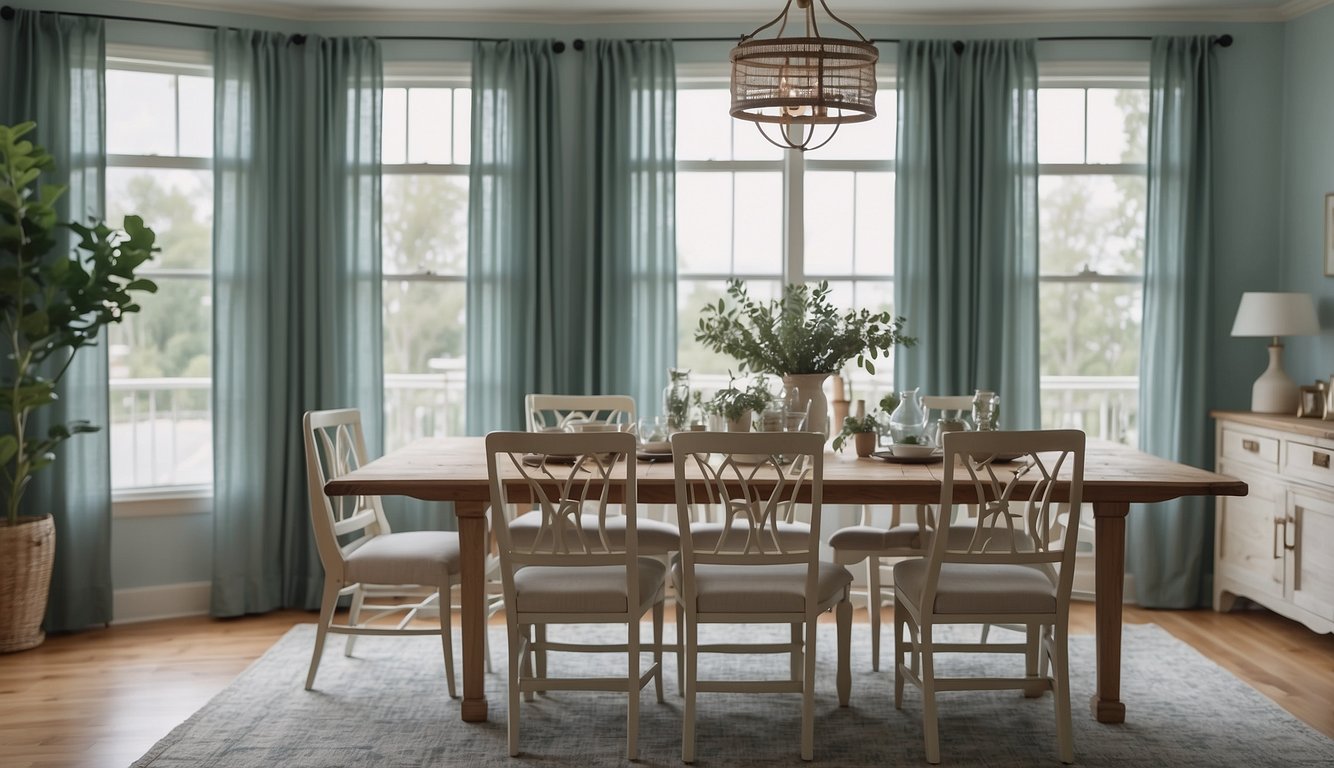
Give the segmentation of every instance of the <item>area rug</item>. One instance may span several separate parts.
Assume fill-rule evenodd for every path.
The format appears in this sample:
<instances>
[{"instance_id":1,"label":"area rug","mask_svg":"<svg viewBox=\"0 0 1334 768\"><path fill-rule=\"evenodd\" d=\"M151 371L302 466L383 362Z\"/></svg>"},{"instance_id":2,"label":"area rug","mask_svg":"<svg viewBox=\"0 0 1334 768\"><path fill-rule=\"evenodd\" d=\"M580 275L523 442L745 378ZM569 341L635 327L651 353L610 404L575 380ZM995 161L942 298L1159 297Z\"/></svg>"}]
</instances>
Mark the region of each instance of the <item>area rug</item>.
<instances>
[{"instance_id":1,"label":"area rug","mask_svg":"<svg viewBox=\"0 0 1334 768\"><path fill-rule=\"evenodd\" d=\"M134 766L302 767L307 766L625 766L625 695L566 691L544 694L521 708L521 758L507 756L503 629L490 630L498 673L485 676L492 721L467 725L459 720L459 701L447 698L438 639L361 637L352 658L343 656L341 638L327 647L314 692L303 688L315 626L299 624L218 695L156 745ZM1090 719L1087 703L1094 690L1093 637L1079 636L1070 639L1076 764L1087 766L1334 766L1334 741L1305 725L1252 688L1155 625L1125 627L1122 696L1128 707L1126 724L1105 726ZM835 766L924 766L920 695L908 685L903 711L893 709L890 671L870 672L868 627L854 625L852 706L839 709L835 696L835 627L822 625L817 640L818 680L815 762ZM942 693L939 705L944 766L1058 766L1052 696L1027 700L1014 691ZM723 766L799 765L799 697L794 694L700 694L698 709L697 764ZM655 702L651 686L641 695L641 765L680 766L682 699L677 696L674 659L664 660L666 703ZM786 673L786 657L706 656L701 664L707 675L779 678ZM552 673L611 675L626 662L614 656L552 654ZM1013 674L1020 657L954 655L941 674ZM607 629L553 628L552 640L606 633Z\"/></svg>"}]
</instances>

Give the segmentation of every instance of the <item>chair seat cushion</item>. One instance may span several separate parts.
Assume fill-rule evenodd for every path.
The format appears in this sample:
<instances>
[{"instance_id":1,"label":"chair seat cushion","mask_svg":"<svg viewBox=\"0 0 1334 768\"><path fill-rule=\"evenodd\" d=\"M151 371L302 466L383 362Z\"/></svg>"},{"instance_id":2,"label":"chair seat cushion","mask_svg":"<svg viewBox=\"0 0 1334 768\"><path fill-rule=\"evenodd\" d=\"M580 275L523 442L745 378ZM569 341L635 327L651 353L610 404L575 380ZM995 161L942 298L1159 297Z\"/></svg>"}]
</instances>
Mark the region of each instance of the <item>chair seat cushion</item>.
<instances>
[{"instance_id":1,"label":"chair seat cushion","mask_svg":"<svg viewBox=\"0 0 1334 768\"><path fill-rule=\"evenodd\" d=\"M982 564L942 563L935 599L934 612L940 614L1045 613L1057 610L1056 585L1044 571L1034 566L1018 564ZM896 563L893 573L897 600L904 600L916 606L920 602L927 575L927 561L923 557Z\"/></svg>"},{"instance_id":2,"label":"chair seat cushion","mask_svg":"<svg viewBox=\"0 0 1334 768\"><path fill-rule=\"evenodd\" d=\"M679 551L679 533L675 524L638 516L636 520L636 533L638 550L642 554L656 555ZM510 524L511 543L517 548L527 550L531 548L541 528L542 513L536 509L516 517ZM608 543L616 549L624 546L627 519L621 515L607 517ZM590 535L596 540L598 523L597 514L584 513L581 520L586 535ZM551 532L543 536L543 545L549 546Z\"/></svg>"},{"instance_id":3,"label":"chair seat cushion","mask_svg":"<svg viewBox=\"0 0 1334 768\"><path fill-rule=\"evenodd\" d=\"M697 593L697 611L704 613L781 613L801 612L806 609L805 590L807 566L803 564L781 565L742 565L700 564L695 567L695 585ZM822 560L819 564L817 604L824 604L833 599L852 582L852 576L846 567ZM684 592L680 560L673 565L673 577L678 593Z\"/></svg>"},{"instance_id":4,"label":"chair seat cushion","mask_svg":"<svg viewBox=\"0 0 1334 768\"><path fill-rule=\"evenodd\" d=\"M387 534L371 537L345 557L345 579L347 583L391 584L396 585L442 585L448 575L458 574L460 567L460 552L457 532L420 531Z\"/></svg>"},{"instance_id":5,"label":"chair seat cushion","mask_svg":"<svg viewBox=\"0 0 1334 768\"><path fill-rule=\"evenodd\" d=\"M713 552L718 545L719 539L723 538L721 551L737 551L745 547L749 533L749 524L743 520L734 520L724 537L724 524L720 522L707 522L693 523L690 528L694 549L703 552ZM794 522L790 523L780 522L777 527L777 538L781 547L786 551L803 551L809 546L810 526L804 523ZM773 540L772 529L766 527L762 535L762 551L773 552Z\"/></svg>"},{"instance_id":6,"label":"chair seat cushion","mask_svg":"<svg viewBox=\"0 0 1334 768\"><path fill-rule=\"evenodd\" d=\"M514 576L517 611L530 613L619 613L627 611L628 592L625 567L613 566L528 566L518 569ZM638 575L640 604L650 600L663 588L667 566L663 562L650 558L639 558Z\"/></svg>"},{"instance_id":7,"label":"chair seat cushion","mask_svg":"<svg viewBox=\"0 0 1334 768\"><path fill-rule=\"evenodd\" d=\"M842 551L869 552L879 552L887 550L894 550L920 553L925 549L918 524L906 524L888 528L879 526L861 525L840 529L831 536L829 543L832 548Z\"/></svg>"}]
</instances>

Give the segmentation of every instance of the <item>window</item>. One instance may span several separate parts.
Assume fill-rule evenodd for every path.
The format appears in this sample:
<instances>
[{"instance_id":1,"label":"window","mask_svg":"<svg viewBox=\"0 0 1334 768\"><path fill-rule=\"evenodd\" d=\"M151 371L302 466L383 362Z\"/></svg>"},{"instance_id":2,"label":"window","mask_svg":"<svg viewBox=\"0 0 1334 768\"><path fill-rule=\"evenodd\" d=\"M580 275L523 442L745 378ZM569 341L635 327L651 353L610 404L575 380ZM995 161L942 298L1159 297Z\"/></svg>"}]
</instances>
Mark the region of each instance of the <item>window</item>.
<instances>
[{"instance_id":1,"label":"window","mask_svg":"<svg viewBox=\"0 0 1334 768\"><path fill-rule=\"evenodd\" d=\"M213 82L208 61L200 53L169 50L113 48L108 53L106 81L107 219L114 227L128 213L143 213L162 250L142 271L158 283L158 293L141 298L141 312L108 329L112 488L119 493L137 489L207 487L212 482L212 429L210 408L211 328Z\"/></svg>"},{"instance_id":2,"label":"window","mask_svg":"<svg viewBox=\"0 0 1334 768\"><path fill-rule=\"evenodd\" d=\"M1041 368L1043 427L1079 427L1095 437L1133 442L1136 424L1145 233L1148 96L1146 79L1129 77L1113 81L1046 78L1039 93L1039 184Z\"/></svg>"},{"instance_id":3,"label":"window","mask_svg":"<svg viewBox=\"0 0 1334 768\"><path fill-rule=\"evenodd\" d=\"M464 435L464 415L468 181L470 149L471 96L466 72L448 73L399 65L386 66L382 152L383 174L383 293L386 451L424 435Z\"/></svg>"},{"instance_id":4,"label":"window","mask_svg":"<svg viewBox=\"0 0 1334 768\"><path fill-rule=\"evenodd\" d=\"M730 95L726 78L696 73L678 71L677 140L678 366L692 368L692 385L706 391L723 386L735 361L705 349L693 339L701 307L725 295L727 279L744 279L753 297L776 298L784 283L830 281L833 301L840 307L892 309L894 176L896 93L883 82L877 96L877 118L867 123L842 126L828 146L805 153L781 150L762 137L753 124L731 118L728 111ZM852 367L853 396L875 400L892 385L889 365L881 363L874 378Z\"/></svg>"}]
</instances>

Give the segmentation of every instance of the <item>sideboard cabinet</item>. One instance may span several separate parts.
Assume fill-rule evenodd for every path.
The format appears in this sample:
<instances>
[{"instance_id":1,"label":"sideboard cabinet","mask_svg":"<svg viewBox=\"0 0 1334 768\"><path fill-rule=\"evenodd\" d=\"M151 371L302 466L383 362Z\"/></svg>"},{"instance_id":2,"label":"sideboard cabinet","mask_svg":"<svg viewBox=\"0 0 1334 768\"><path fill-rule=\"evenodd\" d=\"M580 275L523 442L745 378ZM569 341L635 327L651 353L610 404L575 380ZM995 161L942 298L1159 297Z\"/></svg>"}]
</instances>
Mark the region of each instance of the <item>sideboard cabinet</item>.
<instances>
[{"instance_id":1,"label":"sideboard cabinet","mask_svg":"<svg viewBox=\"0 0 1334 768\"><path fill-rule=\"evenodd\" d=\"M1229 611L1240 597L1247 598L1322 633L1334 632L1334 421L1240 412L1216 412L1216 471L1242 479L1249 487L1248 497L1220 497L1216 500L1214 610Z\"/></svg>"}]
</instances>

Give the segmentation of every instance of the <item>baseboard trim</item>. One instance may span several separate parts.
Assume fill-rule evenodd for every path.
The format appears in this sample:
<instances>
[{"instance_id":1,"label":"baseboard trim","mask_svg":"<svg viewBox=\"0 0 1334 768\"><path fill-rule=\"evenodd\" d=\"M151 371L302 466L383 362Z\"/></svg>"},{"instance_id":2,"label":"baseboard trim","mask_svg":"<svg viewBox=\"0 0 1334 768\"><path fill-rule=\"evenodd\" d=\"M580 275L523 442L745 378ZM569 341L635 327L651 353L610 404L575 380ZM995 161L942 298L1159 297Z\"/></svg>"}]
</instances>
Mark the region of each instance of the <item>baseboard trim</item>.
<instances>
[{"instance_id":1,"label":"baseboard trim","mask_svg":"<svg viewBox=\"0 0 1334 768\"><path fill-rule=\"evenodd\" d=\"M206 615L209 609L212 584L206 581L114 590L113 599L113 624L125 624L189 616Z\"/></svg>"}]
</instances>

